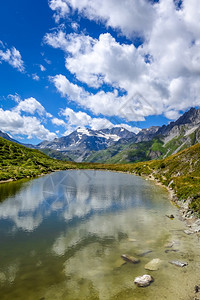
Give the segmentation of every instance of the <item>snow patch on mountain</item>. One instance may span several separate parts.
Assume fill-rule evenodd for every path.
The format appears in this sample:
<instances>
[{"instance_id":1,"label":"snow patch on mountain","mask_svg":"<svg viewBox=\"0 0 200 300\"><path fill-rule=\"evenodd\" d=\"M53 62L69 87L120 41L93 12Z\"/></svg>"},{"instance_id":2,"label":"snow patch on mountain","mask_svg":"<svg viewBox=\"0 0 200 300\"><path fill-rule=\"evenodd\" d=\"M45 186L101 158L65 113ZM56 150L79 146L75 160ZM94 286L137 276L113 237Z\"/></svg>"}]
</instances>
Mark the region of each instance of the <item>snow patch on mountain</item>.
<instances>
[{"instance_id":1,"label":"snow patch on mountain","mask_svg":"<svg viewBox=\"0 0 200 300\"><path fill-rule=\"evenodd\" d=\"M107 139L108 140L110 139L116 142L121 138L119 135L115 134L111 134L107 133L107 134L101 130L97 131L96 131L89 129L83 128L79 128L77 129L78 137L80 140L82 137L82 135L93 136L94 136ZM120 131L122 132L124 131L124 127L123 129L122 127ZM76 143L78 143L77 141Z\"/></svg>"}]
</instances>

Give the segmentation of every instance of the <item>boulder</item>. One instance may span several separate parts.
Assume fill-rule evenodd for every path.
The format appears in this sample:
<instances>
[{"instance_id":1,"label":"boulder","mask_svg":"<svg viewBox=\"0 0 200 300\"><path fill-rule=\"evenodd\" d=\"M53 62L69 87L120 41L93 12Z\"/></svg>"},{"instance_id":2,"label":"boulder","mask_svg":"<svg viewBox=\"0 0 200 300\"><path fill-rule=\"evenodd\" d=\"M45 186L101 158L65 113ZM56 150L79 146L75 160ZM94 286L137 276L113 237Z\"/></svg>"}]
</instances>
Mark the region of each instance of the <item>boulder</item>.
<instances>
[{"instance_id":1,"label":"boulder","mask_svg":"<svg viewBox=\"0 0 200 300\"><path fill-rule=\"evenodd\" d=\"M148 275L144 274L146 275L140 276L135 278L134 283L139 287L146 287L150 285L154 280L152 276Z\"/></svg>"},{"instance_id":2,"label":"boulder","mask_svg":"<svg viewBox=\"0 0 200 300\"><path fill-rule=\"evenodd\" d=\"M157 271L159 268L161 261L159 258L157 258L150 261L150 262L145 265L145 269L148 270L153 271Z\"/></svg>"}]
</instances>

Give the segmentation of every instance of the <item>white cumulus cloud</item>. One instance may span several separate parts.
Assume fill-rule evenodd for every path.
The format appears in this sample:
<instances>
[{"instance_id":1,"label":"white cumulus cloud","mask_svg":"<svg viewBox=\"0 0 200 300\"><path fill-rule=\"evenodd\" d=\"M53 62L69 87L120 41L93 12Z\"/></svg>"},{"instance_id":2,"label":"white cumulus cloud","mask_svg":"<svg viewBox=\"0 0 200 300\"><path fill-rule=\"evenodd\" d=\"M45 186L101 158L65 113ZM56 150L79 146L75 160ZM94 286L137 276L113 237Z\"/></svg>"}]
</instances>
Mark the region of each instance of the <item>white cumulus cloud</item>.
<instances>
[{"instance_id":1,"label":"white cumulus cloud","mask_svg":"<svg viewBox=\"0 0 200 300\"><path fill-rule=\"evenodd\" d=\"M51 140L55 138L56 134L48 130L42 123L45 119L45 117L52 117L52 115L46 112L45 108L35 99L35 98L31 97L24 100L18 100L17 105L10 110L6 110L0 109L0 129L13 135L19 135L23 137L27 137L29 139L36 138L42 140L46 139ZM35 115L37 112L38 116ZM14 95L10 95L11 97ZM42 119L40 118L42 115Z\"/></svg>"},{"instance_id":2,"label":"white cumulus cloud","mask_svg":"<svg viewBox=\"0 0 200 300\"><path fill-rule=\"evenodd\" d=\"M114 116L122 118L128 121L144 121L144 115L147 116L154 113L153 109L151 106L140 94L136 93L131 96L127 95L119 96L118 91L108 92L100 91L95 94L87 92L81 87L78 86L78 85L71 83L64 75L60 74L50 78L54 84L57 89L63 97L67 97L67 99L75 102L79 105L87 109L89 109L96 115L102 114L106 116Z\"/></svg>"},{"instance_id":3,"label":"white cumulus cloud","mask_svg":"<svg viewBox=\"0 0 200 300\"><path fill-rule=\"evenodd\" d=\"M41 71L43 72L47 70L46 69L43 65L40 64L39 66Z\"/></svg>"},{"instance_id":4,"label":"white cumulus cloud","mask_svg":"<svg viewBox=\"0 0 200 300\"><path fill-rule=\"evenodd\" d=\"M55 133L51 132L42 125L40 120L35 117L25 116L20 115L20 113L15 111L6 110L0 109L0 127L3 131L11 133L13 135L18 135L27 136L29 140L30 139L33 138L37 138L41 140L47 139L50 140L54 139L57 135Z\"/></svg>"},{"instance_id":5,"label":"white cumulus cloud","mask_svg":"<svg viewBox=\"0 0 200 300\"><path fill-rule=\"evenodd\" d=\"M66 118L67 122L68 123L66 123L61 120L57 119L52 122L58 123L56 124L59 125L64 125L67 129L66 133L64 134L68 134L73 131L79 127L88 127L92 129L93 130L100 130L105 128L122 127L123 127L130 131L135 132L135 133L140 131L140 129L136 127L131 127L130 125L124 124L120 124L116 125L112 123L112 122L105 118L96 118L92 117L86 113L81 111L76 112L70 108L66 108L66 109L62 111L62 115Z\"/></svg>"},{"instance_id":6,"label":"white cumulus cloud","mask_svg":"<svg viewBox=\"0 0 200 300\"><path fill-rule=\"evenodd\" d=\"M24 63L21 56L20 52L14 47L10 48L12 49L8 49L0 50L0 61L4 61L10 64L12 67L17 69L18 71L23 72L25 71L25 68ZM6 46L2 47L5 48L5 47Z\"/></svg>"},{"instance_id":7,"label":"white cumulus cloud","mask_svg":"<svg viewBox=\"0 0 200 300\"><path fill-rule=\"evenodd\" d=\"M57 22L62 18L68 17L70 10L77 11L82 15L90 20L100 21L104 23L107 27L111 27L117 30L119 30L124 34L128 36L132 36L136 33L142 33L148 31L152 28L155 15L155 11L152 4L146 0L139 0L135 1L129 0L124 1L116 0L97 0L93 1L89 0L53 0L49 1L50 8L55 12L54 16Z\"/></svg>"},{"instance_id":8,"label":"white cumulus cloud","mask_svg":"<svg viewBox=\"0 0 200 300\"><path fill-rule=\"evenodd\" d=\"M59 22L60 19L66 17L69 12L69 7L65 0L50 0L49 3L50 8L54 11L55 11L54 17L56 22Z\"/></svg>"},{"instance_id":9,"label":"white cumulus cloud","mask_svg":"<svg viewBox=\"0 0 200 300\"><path fill-rule=\"evenodd\" d=\"M39 76L36 74L32 74L32 76L33 80L38 81L40 80Z\"/></svg>"},{"instance_id":10,"label":"white cumulus cloud","mask_svg":"<svg viewBox=\"0 0 200 300\"><path fill-rule=\"evenodd\" d=\"M98 38L76 33L66 34L63 29L46 34L44 41L51 46L64 51L66 68L75 76L78 81L87 85L88 89L84 89L78 84L74 84L62 75L55 76L52 80L60 93L81 106L91 110L95 115L102 114L109 116L120 116L130 121L143 121L146 116L162 114L171 119L176 118L180 112L185 110L192 106L200 106L200 32L199 28L200 12L200 2L196 0L184 0L181 7L177 5L177 1L169 0L161 0L157 3L152 4L152 1L143 0L133 1L129 0L125 1L103 0L92 1L88 0L63 0L59 7L59 1L55 1L58 6L53 9L58 19L68 17L71 13L76 11L79 15L103 24L120 32L129 39L130 44L122 44L108 33L100 34ZM132 41L136 33L143 41L139 47L135 47ZM112 87L112 92L105 92L104 86ZM97 89L96 93L89 92L91 87ZM119 96L118 91L124 91L121 96Z\"/></svg>"},{"instance_id":11,"label":"white cumulus cloud","mask_svg":"<svg viewBox=\"0 0 200 300\"><path fill-rule=\"evenodd\" d=\"M67 125L62 119L54 118L51 120L53 124L58 126L62 126L66 127Z\"/></svg>"},{"instance_id":12,"label":"white cumulus cloud","mask_svg":"<svg viewBox=\"0 0 200 300\"><path fill-rule=\"evenodd\" d=\"M28 113L32 115L36 113L36 112L40 115L44 115L46 113L45 109L35 98L31 97L19 102L18 104L14 109L14 111L19 112L23 112L21 111Z\"/></svg>"}]
</instances>

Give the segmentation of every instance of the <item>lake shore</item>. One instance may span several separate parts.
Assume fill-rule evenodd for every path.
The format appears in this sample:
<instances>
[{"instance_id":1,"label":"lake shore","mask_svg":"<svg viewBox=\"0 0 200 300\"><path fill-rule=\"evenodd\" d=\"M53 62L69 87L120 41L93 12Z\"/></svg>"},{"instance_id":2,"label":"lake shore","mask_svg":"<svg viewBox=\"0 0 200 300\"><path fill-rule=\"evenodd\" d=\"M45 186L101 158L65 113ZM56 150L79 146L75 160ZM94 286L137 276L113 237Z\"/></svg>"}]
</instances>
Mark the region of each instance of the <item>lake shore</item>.
<instances>
[{"instance_id":1,"label":"lake shore","mask_svg":"<svg viewBox=\"0 0 200 300\"><path fill-rule=\"evenodd\" d=\"M194 212L189 208L190 200L190 199L183 200L179 200L174 190L173 189L168 187L163 184L158 180L153 177L153 175L148 175L150 176L141 176L143 177L154 182L157 185L161 186L167 190L169 194L169 197L172 203L172 204L176 205L179 211L181 221L185 222L185 224L191 229L187 231L185 233L189 235L192 234L200 232L200 220Z\"/></svg>"}]
</instances>

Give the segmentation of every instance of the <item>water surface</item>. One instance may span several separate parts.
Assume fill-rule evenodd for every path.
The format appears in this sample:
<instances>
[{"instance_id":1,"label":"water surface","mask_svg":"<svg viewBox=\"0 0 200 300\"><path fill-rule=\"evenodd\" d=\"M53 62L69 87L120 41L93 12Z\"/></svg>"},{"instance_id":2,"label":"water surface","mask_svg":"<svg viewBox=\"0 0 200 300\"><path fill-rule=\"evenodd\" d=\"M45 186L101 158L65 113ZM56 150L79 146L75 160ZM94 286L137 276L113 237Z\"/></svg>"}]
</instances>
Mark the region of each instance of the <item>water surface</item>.
<instances>
[{"instance_id":1,"label":"water surface","mask_svg":"<svg viewBox=\"0 0 200 300\"><path fill-rule=\"evenodd\" d=\"M160 299L189 299L193 293L194 286L200 282L200 251L198 236L188 236L182 231L186 229L183 222L179 221L177 209L170 203L168 194L162 187L156 186L151 182L138 177L126 174L102 171L64 171L55 173L30 181L5 184L0 185L0 300L17 299L35 300L56 299L76 300L111 299ZM139 288L134 285L134 277L148 273L153 276L155 280L148 288ZM143 266L154 258L160 258L162 262L158 271L146 271ZM136 265L125 263L121 258L122 254L132 255L140 259L140 263ZM188 261L188 266L182 269L169 264L170 260ZM164 215L175 214L175 219L171 220ZM166 244L174 242L173 248L166 248ZM147 255L140 255L148 250L152 250ZM164 252L172 249L178 252Z\"/></svg>"}]
</instances>

